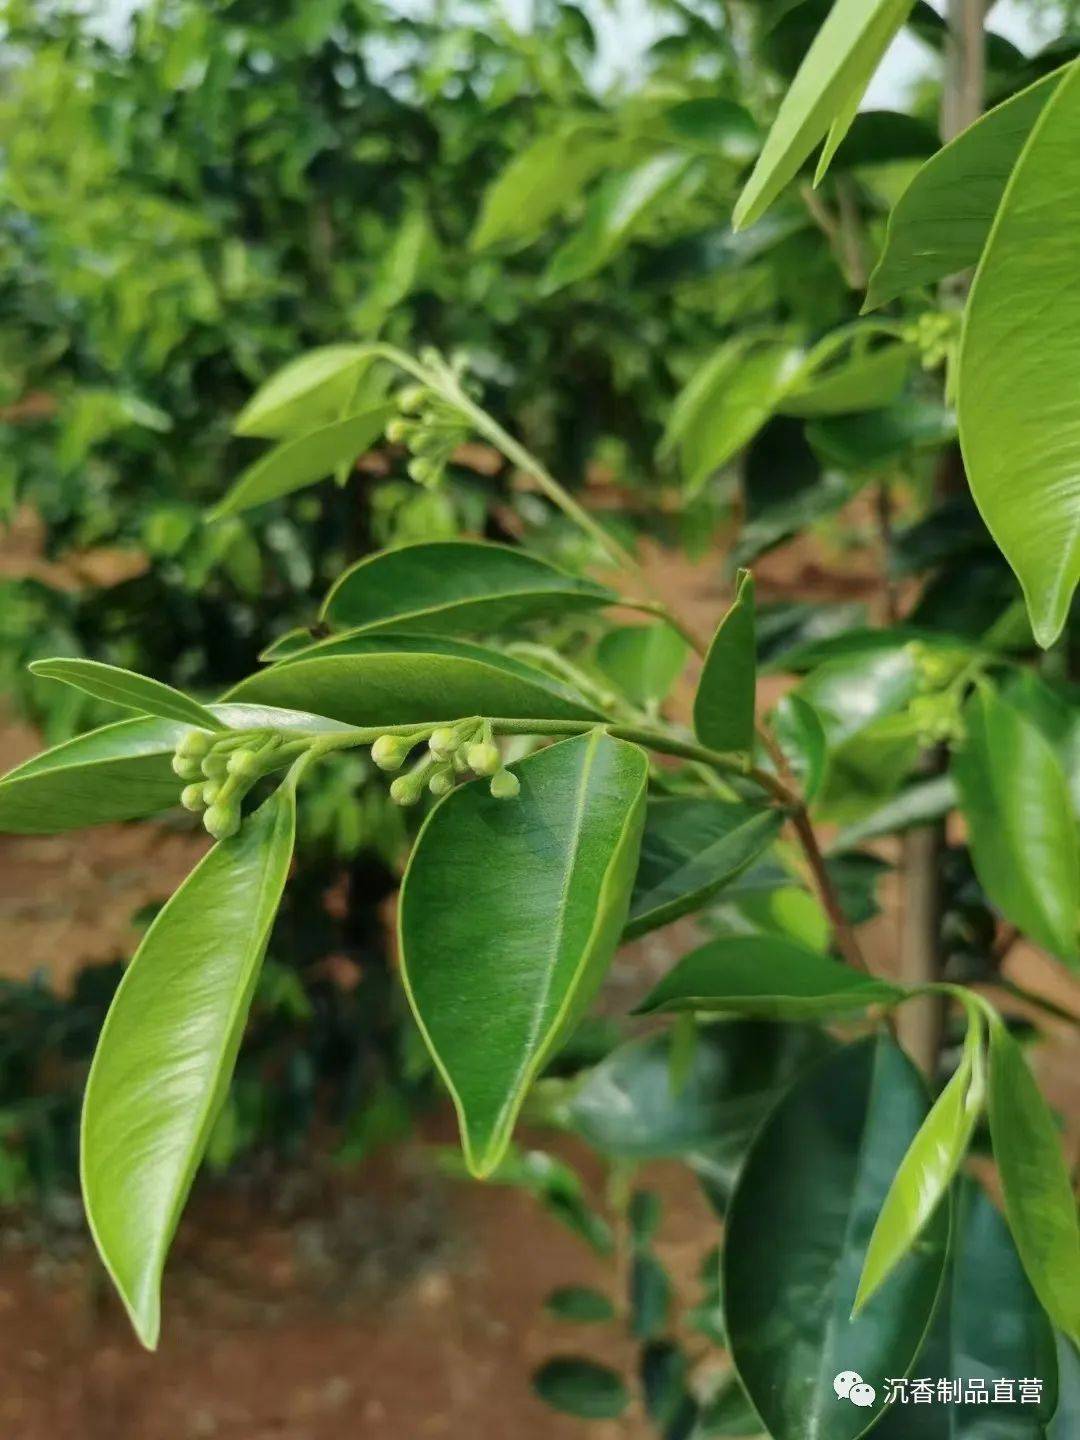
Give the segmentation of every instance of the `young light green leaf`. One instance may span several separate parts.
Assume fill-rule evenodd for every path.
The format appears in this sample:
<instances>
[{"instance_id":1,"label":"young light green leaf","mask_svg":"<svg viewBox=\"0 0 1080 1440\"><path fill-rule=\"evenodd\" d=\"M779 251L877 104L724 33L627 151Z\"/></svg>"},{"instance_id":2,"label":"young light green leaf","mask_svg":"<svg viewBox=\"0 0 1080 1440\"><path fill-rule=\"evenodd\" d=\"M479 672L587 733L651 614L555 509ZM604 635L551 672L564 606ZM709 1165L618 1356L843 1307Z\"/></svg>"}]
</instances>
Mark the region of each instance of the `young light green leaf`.
<instances>
[{"instance_id":1,"label":"young light green leaf","mask_svg":"<svg viewBox=\"0 0 1080 1440\"><path fill-rule=\"evenodd\" d=\"M709 647L694 703L694 730L702 744L718 751L752 751L754 743L756 684L756 658L754 584L751 572L743 570L738 573L735 597L731 607L720 623Z\"/></svg>"},{"instance_id":2,"label":"young light green leaf","mask_svg":"<svg viewBox=\"0 0 1080 1440\"><path fill-rule=\"evenodd\" d=\"M470 243L474 252L508 241L526 240L539 232L547 222L578 196L595 175L619 153L619 145L596 126L575 122L535 141L513 159L485 192L478 220Z\"/></svg>"},{"instance_id":3,"label":"young light green leaf","mask_svg":"<svg viewBox=\"0 0 1080 1440\"><path fill-rule=\"evenodd\" d=\"M295 791L288 780L243 825L237 835L213 847L163 909L146 934L119 987L107 1017L88 1080L82 1120L81 1169L83 1195L93 1238L144 1346L156 1348L160 1325L160 1284L167 1252L215 1119L226 1094L257 977L291 861L295 826Z\"/></svg>"},{"instance_id":4,"label":"young light green leaf","mask_svg":"<svg viewBox=\"0 0 1080 1440\"><path fill-rule=\"evenodd\" d=\"M244 471L210 515L210 519L218 519L274 500L333 474L339 466L349 465L381 435L387 422L397 411L390 403L371 407L286 440L262 456Z\"/></svg>"},{"instance_id":5,"label":"young light green leaf","mask_svg":"<svg viewBox=\"0 0 1080 1440\"><path fill-rule=\"evenodd\" d=\"M695 160L681 151L669 151L652 156L631 170L606 176L591 195L580 227L553 255L540 281L541 294L548 295L599 270L609 261L656 206L691 170Z\"/></svg>"},{"instance_id":6,"label":"young light green leaf","mask_svg":"<svg viewBox=\"0 0 1080 1440\"><path fill-rule=\"evenodd\" d=\"M979 1011L972 1009L968 1015L968 1029L960 1062L920 1128L897 1171L870 1238L852 1313L858 1315L917 1241L939 1205L943 1202L966 1154L986 1094L983 1054L984 1026Z\"/></svg>"},{"instance_id":7,"label":"young light green leaf","mask_svg":"<svg viewBox=\"0 0 1080 1440\"><path fill-rule=\"evenodd\" d=\"M939 1207L916 1250L907 1255L857 1319L850 1318L866 1244L895 1171L928 1112L928 1100L920 1077L894 1043L886 1038L847 1046L807 1074L776 1106L755 1136L728 1213L724 1253L724 1305L730 1348L741 1379L772 1440L856 1440L880 1415L886 1400L881 1383L870 1407L839 1403L832 1384L838 1373L851 1370L873 1378L905 1375L920 1347L940 1289L947 1253L949 1215ZM798 1183L780 1183L778 1177L793 1175Z\"/></svg>"},{"instance_id":8,"label":"young light green leaf","mask_svg":"<svg viewBox=\"0 0 1080 1440\"><path fill-rule=\"evenodd\" d=\"M327 594L319 618L334 627L366 632L393 630L447 634L491 633L537 618L614 603L617 597L607 588L565 572L520 548L467 540L418 542L368 556L344 572Z\"/></svg>"},{"instance_id":9,"label":"young light green leaf","mask_svg":"<svg viewBox=\"0 0 1080 1440\"><path fill-rule=\"evenodd\" d=\"M59 657L31 662L29 668L36 675L60 681L113 704L149 715L213 731L223 727L210 711L183 693L164 683L118 667L87 659Z\"/></svg>"},{"instance_id":10,"label":"young light green leaf","mask_svg":"<svg viewBox=\"0 0 1080 1440\"><path fill-rule=\"evenodd\" d=\"M624 939L634 938L700 908L774 843L785 820L779 809L705 798L681 796L658 798L648 805L640 858Z\"/></svg>"},{"instance_id":11,"label":"young light green leaf","mask_svg":"<svg viewBox=\"0 0 1080 1440\"><path fill-rule=\"evenodd\" d=\"M421 831L403 883L399 916L402 975L414 1014L458 1112L466 1161L474 1175L489 1176L505 1153L528 1087L585 1009L600 983L625 922L643 823L648 764L643 751L595 731L542 750L515 767L522 789L514 801L495 800L479 782L456 789L432 812Z\"/></svg>"},{"instance_id":12,"label":"young light green leaf","mask_svg":"<svg viewBox=\"0 0 1080 1440\"><path fill-rule=\"evenodd\" d=\"M234 422L233 431L238 436L277 439L310 431L340 416L354 394L364 367L371 358L371 347L364 345L332 345L311 350L285 366L261 386Z\"/></svg>"},{"instance_id":13,"label":"young light green leaf","mask_svg":"<svg viewBox=\"0 0 1080 1440\"><path fill-rule=\"evenodd\" d=\"M1076 1343L1080 1343L1080 1234L1076 1204L1055 1123L1020 1049L1000 1021L991 1026L988 1096L991 1138L1002 1185L1006 1215L1027 1277L1053 1323Z\"/></svg>"},{"instance_id":14,"label":"young light green leaf","mask_svg":"<svg viewBox=\"0 0 1080 1440\"><path fill-rule=\"evenodd\" d=\"M351 725L372 726L447 721L475 715L511 719L585 720L601 718L584 700L539 670L483 647L433 636L362 636L325 642L246 678L225 697L228 701L296 707L316 704L320 713Z\"/></svg>"},{"instance_id":15,"label":"young light green leaf","mask_svg":"<svg viewBox=\"0 0 1080 1440\"><path fill-rule=\"evenodd\" d=\"M842 139L878 60L908 15L914 0L836 0L791 84L757 162L735 208L734 225L740 231L759 219L840 116L846 117L847 124L840 122L834 140Z\"/></svg>"},{"instance_id":16,"label":"young light green leaf","mask_svg":"<svg viewBox=\"0 0 1080 1440\"><path fill-rule=\"evenodd\" d=\"M182 784L171 768L172 753L190 726L157 718L125 720L100 728L31 758L0 779L0 832L31 834L53 833L109 822L140 818L169 808L177 803ZM350 728L307 712L261 706L219 705L210 708L218 723L238 729L271 728L319 733Z\"/></svg>"},{"instance_id":17,"label":"young light green leaf","mask_svg":"<svg viewBox=\"0 0 1080 1440\"><path fill-rule=\"evenodd\" d=\"M856 1011L877 1004L896 1004L906 993L897 987L856 971L809 948L769 935L725 936L706 944L682 958L639 1005L638 1013L693 1011L743 1015L748 1017L781 1020L801 1020Z\"/></svg>"},{"instance_id":18,"label":"young light green leaf","mask_svg":"<svg viewBox=\"0 0 1080 1440\"><path fill-rule=\"evenodd\" d=\"M923 165L890 213L884 251L870 279L865 309L884 305L909 290L932 285L947 276L977 265L1011 172L1037 118L1063 78L1059 70L1019 92L978 119Z\"/></svg>"},{"instance_id":19,"label":"young light green leaf","mask_svg":"<svg viewBox=\"0 0 1080 1440\"><path fill-rule=\"evenodd\" d=\"M958 407L961 443L971 490L985 522L1021 582L1037 642L1046 648L1060 636L1080 574L1080 362L1080 287L1074 241L1080 225L1080 63L1073 62L1037 121L1008 182L969 300L959 362Z\"/></svg>"},{"instance_id":20,"label":"young light green leaf","mask_svg":"<svg viewBox=\"0 0 1080 1440\"><path fill-rule=\"evenodd\" d=\"M1080 920L1080 845L1063 768L1052 747L1032 723L986 687L975 694L965 708L966 742L953 756L952 772L969 830L969 841L976 874L994 905L1025 934L1068 962L1079 962L1078 927Z\"/></svg>"},{"instance_id":21,"label":"young light green leaf","mask_svg":"<svg viewBox=\"0 0 1080 1440\"><path fill-rule=\"evenodd\" d=\"M658 704L665 699L684 668L690 649L682 637L667 624L657 624L619 627L605 632L597 646L596 659L601 670L631 702L641 708Z\"/></svg>"}]
</instances>

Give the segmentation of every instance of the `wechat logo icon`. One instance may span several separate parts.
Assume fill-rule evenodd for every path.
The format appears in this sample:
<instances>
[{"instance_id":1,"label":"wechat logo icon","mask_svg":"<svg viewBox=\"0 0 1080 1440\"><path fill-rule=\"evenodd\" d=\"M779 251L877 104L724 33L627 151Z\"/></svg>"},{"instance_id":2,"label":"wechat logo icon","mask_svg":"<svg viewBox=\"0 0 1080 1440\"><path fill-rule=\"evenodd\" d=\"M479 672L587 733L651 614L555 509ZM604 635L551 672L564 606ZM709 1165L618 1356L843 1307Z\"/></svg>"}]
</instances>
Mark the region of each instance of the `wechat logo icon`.
<instances>
[{"instance_id":1,"label":"wechat logo icon","mask_svg":"<svg viewBox=\"0 0 1080 1440\"><path fill-rule=\"evenodd\" d=\"M874 1387L864 1382L858 1372L847 1370L837 1374L833 1382L833 1388L838 1399L846 1399L860 1408L870 1407L875 1403L876 1391Z\"/></svg>"}]
</instances>

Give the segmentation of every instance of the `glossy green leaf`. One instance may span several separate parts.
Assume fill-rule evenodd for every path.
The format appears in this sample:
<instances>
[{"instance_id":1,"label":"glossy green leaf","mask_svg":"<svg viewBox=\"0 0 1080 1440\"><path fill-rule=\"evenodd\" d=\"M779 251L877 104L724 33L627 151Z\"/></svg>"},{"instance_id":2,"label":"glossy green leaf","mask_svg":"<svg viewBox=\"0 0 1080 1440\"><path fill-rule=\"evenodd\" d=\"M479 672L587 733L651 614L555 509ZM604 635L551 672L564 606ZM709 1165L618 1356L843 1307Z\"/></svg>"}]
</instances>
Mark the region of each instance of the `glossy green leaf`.
<instances>
[{"instance_id":1,"label":"glossy green leaf","mask_svg":"<svg viewBox=\"0 0 1080 1440\"><path fill-rule=\"evenodd\" d=\"M607 588L569 574L519 548L472 541L458 540L417 543L368 556L343 573L326 597L320 618L335 627L368 632L397 629L421 633L476 634L510 628L528 620L555 616L563 612L613 603L617 597Z\"/></svg>"},{"instance_id":2,"label":"glossy green leaf","mask_svg":"<svg viewBox=\"0 0 1080 1440\"><path fill-rule=\"evenodd\" d=\"M1078 927L1080 920L1080 846L1063 769L1050 744L1034 725L988 688L975 693L965 710L966 741L953 757L952 772L969 830L969 842L976 873L991 902L1021 931L1065 960L1079 962Z\"/></svg>"},{"instance_id":3,"label":"glossy green leaf","mask_svg":"<svg viewBox=\"0 0 1080 1440\"><path fill-rule=\"evenodd\" d=\"M1025 1276L1007 1226L995 1206L974 1182L964 1177L954 1188L950 1257L945 1283L927 1339L912 1369L912 1376L929 1378L933 1403L915 1403L915 1379L909 1380L906 1399L893 1405L874 1429L875 1440L1048 1440L1047 1422L1054 1413L1059 1388L1053 1331ZM1021 1381L1041 1381L1041 1395L1035 1403L1021 1398ZM945 1399L937 1387L942 1380L960 1389ZM988 1400L965 1402L964 1397L982 1387Z\"/></svg>"},{"instance_id":4,"label":"glossy green leaf","mask_svg":"<svg viewBox=\"0 0 1080 1440\"><path fill-rule=\"evenodd\" d=\"M348 406L364 367L371 357L370 347L363 345L330 345L311 350L285 366L261 386L234 422L233 432L240 436L277 439L312 430L339 417Z\"/></svg>"},{"instance_id":5,"label":"glossy green leaf","mask_svg":"<svg viewBox=\"0 0 1080 1440\"><path fill-rule=\"evenodd\" d=\"M235 837L215 845L164 907L146 934L119 987L104 1026L87 1084L82 1123L81 1166L83 1196L94 1241L145 1346L156 1347L160 1323L160 1284L167 1251L218 1112L226 1094L253 991L291 861L295 826L295 790L288 779L244 824Z\"/></svg>"},{"instance_id":6,"label":"glossy green leaf","mask_svg":"<svg viewBox=\"0 0 1080 1440\"><path fill-rule=\"evenodd\" d=\"M766 850L780 833L784 816L775 808L696 797L665 797L649 801L639 863L624 938L634 938L700 908Z\"/></svg>"},{"instance_id":7,"label":"glossy green leaf","mask_svg":"<svg viewBox=\"0 0 1080 1440\"><path fill-rule=\"evenodd\" d=\"M665 699L684 668L690 649L679 634L668 625L659 623L651 625L623 626L606 632L598 643L596 655L597 664L609 680L634 704L641 708L657 705Z\"/></svg>"},{"instance_id":8,"label":"glossy green leaf","mask_svg":"<svg viewBox=\"0 0 1080 1440\"><path fill-rule=\"evenodd\" d=\"M211 513L210 519L218 519L274 500L329 476L341 465L350 465L380 437L389 419L397 413L394 405L384 403L335 420L309 432L286 440L262 456L246 469Z\"/></svg>"},{"instance_id":9,"label":"glossy green leaf","mask_svg":"<svg viewBox=\"0 0 1080 1440\"><path fill-rule=\"evenodd\" d=\"M677 1084L672 1081L669 1037L662 1033L626 1043L588 1071L566 1105L565 1122L602 1153L630 1161L681 1157L723 1193L728 1193L752 1135L783 1089L805 1068L826 1053L830 1041L816 1028L737 1020L719 1026L701 1027L688 1071Z\"/></svg>"},{"instance_id":10,"label":"glossy green leaf","mask_svg":"<svg viewBox=\"0 0 1080 1440\"><path fill-rule=\"evenodd\" d=\"M756 689L756 650L753 576L747 571L739 571L734 602L721 621L709 647L694 703L694 729L701 743L717 751L749 751L753 750Z\"/></svg>"},{"instance_id":11,"label":"glossy green leaf","mask_svg":"<svg viewBox=\"0 0 1080 1440\"><path fill-rule=\"evenodd\" d=\"M192 726L216 730L221 724L209 710L167 684L118 667L90 660L71 658L55 658L31 662L29 668L36 675L57 680L116 705L146 714Z\"/></svg>"},{"instance_id":12,"label":"glossy green leaf","mask_svg":"<svg viewBox=\"0 0 1080 1440\"><path fill-rule=\"evenodd\" d=\"M821 789L826 775L828 759L828 743L823 724L814 707L798 692L790 692L779 701L770 718L773 733L798 783L805 801L812 801Z\"/></svg>"},{"instance_id":13,"label":"glossy green leaf","mask_svg":"<svg viewBox=\"0 0 1080 1440\"><path fill-rule=\"evenodd\" d=\"M928 1098L916 1070L889 1039L847 1046L807 1074L779 1103L756 1135L728 1212L724 1253L724 1303L731 1351L741 1379L773 1440L856 1440L881 1412L886 1395L878 1377L905 1375L921 1346L941 1286L948 1241L948 1214L939 1209L916 1251L909 1254L857 1318L850 1318L865 1248L896 1169L928 1112ZM833 1378L848 1369L875 1379L877 1396L870 1408L838 1403Z\"/></svg>"},{"instance_id":14,"label":"glossy green leaf","mask_svg":"<svg viewBox=\"0 0 1080 1440\"><path fill-rule=\"evenodd\" d=\"M549 221L574 200L599 171L618 153L618 146L597 127L574 123L533 142L500 173L484 195L478 220L470 243L475 251L506 242L525 240L538 233Z\"/></svg>"},{"instance_id":15,"label":"glossy green leaf","mask_svg":"<svg viewBox=\"0 0 1080 1440\"><path fill-rule=\"evenodd\" d=\"M1061 72L1054 72L995 107L950 142L922 166L890 214L885 247L869 282L866 309L883 305L911 289L928 286L978 263L1011 173L1034 124L1061 81Z\"/></svg>"},{"instance_id":16,"label":"glossy green leaf","mask_svg":"<svg viewBox=\"0 0 1080 1440\"><path fill-rule=\"evenodd\" d=\"M1076 1204L1055 1123L1019 1047L1000 1022L991 1025L988 1098L991 1137L1002 1188L1007 1219L1028 1279L1054 1324L1076 1343L1080 1343L1080 1234Z\"/></svg>"},{"instance_id":17,"label":"glossy green leaf","mask_svg":"<svg viewBox=\"0 0 1080 1440\"><path fill-rule=\"evenodd\" d=\"M402 975L413 1011L458 1112L466 1161L475 1175L489 1175L505 1152L528 1086L582 1014L602 978L625 922L643 825L648 764L643 751L595 731L539 751L515 767L522 789L515 801L494 799L481 781L456 789L431 813L420 834L403 883L399 921Z\"/></svg>"},{"instance_id":18,"label":"glossy green leaf","mask_svg":"<svg viewBox=\"0 0 1080 1440\"><path fill-rule=\"evenodd\" d=\"M639 1005L638 1013L685 1011L722 1013L777 1020L803 1020L861 1010L871 1005L896 1003L905 993L894 986L854 970L818 952L775 936L729 936L709 942L682 958Z\"/></svg>"},{"instance_id":19,"label":"glossy green leaf","mask_svg":"<svg viewBox=\"0 0 1080 1440\"><path fill-rule=\"evenodd\" d=\"M955 807L957 802L956 787L951 776L945 775L914 782L838 834L830 848L833 853L851 849L869 840L901 832L939 820Z\"/></svg>"},{"instance_id":20,"label":"glossy green leaf","mask_svg":"<svg viewBox=\"0 0 1080 1440\"><path fill-rule=\"evenodd\" d=\"M541 293L547 295L584 278L603 267L624 244L660 202L688 173L694 161L682 151L669 151L652 156L631 170L607 175L590 196L584 216L577 230L553 255L540 281Z\"/></svg>"},{"instance_id":21,"label":"glossy green leaf","mask_svg":"<svg viewBox=\"0 0 1080 1440\"><path fill-rule=\"evenodd\" d=\"M0 832L31 834L53 833L109 822L140 818L177 805L182 784L170 768L173 753L189 726L157 718L130 719L102 727L31 758L0 779ZM232 729L269 727L317 732L347 728L336 722L303 712L258 706L220 705L210 708L219 721Z\"/></svg>"},{"instance_id":22,"label":"glossy green leaf","mask_svg":"<svg viewBox=\"0 0 1080 1440\"><path fill-rule=\"evenodd\" d=\"M558 1319L580 1323L599 1323L615 1320L615 1310L609 1298L601 1292L586 1286L571 1285L557 1288L545 1300L545 1308Z\"/></svg>"},{"instance_id":23,"label":"glossy green leaf","mask_svg":"<svg viewBox=\"0 0 1080 1440\"><path fill-rule=\"evenodd\" d=\"M712 474L730 461L759 431L779 405L800 365L801 353L786 341L756 342L744 338L726 343L690 380L675 401L660 448L661 454L678 452L684 483L691 498L700 492Z\"/></svg>"},{"instance_id":24,"label":"glossy green leaf","mask_svg":"<svg viewBox=\"0 0 1080 1440\"><path fill-rule=\"evenodd\" d=\"M1035 725L1051 745L1058 757L1066 777L1074 814L1080 818L1080 708L1073 692L1049 683L1030 670L1022 670L1008 679L1002 691L1003 699Z\"/></svg>"},{"instance_id":25,"label":"glossy green leaf","mask_svg":"<svg viewBox=\"0 0 1080 1440\"><path fill-rule=\"evenodd\" d=\"M281 663L250 676L228 693L227 700L285 706L315 705L321 713L353 725L372 726L451 720L476 715L498 718L567 720L599 718L586 702L543 673L494 652L437 637L360 637L355 643L368 653L348 653L350 641L326 642L346 653L327 653L321 649Z\"/></svg>"},{"instance_id":26,"label":"glossy green leaf","mask_svg":"<svg viewBox=\"0 0 1080 1440\"><path fill-rule=\"evenodd\" d=\"M614 1419L620 1416L630 1402L630 1395L622 1379L615 1371L590 1360L574 1357L559 1357L550 1360L534 1375L533 1385L541 1399L553 1409L579 1418L593 1420Z\"/></svg>"},{"instance_id":27,"label":"glossy green leaf","mask_svg":"<svg viewBox=\"0 0 1080 1440\"><path fill-rule=\"evenodd\" d=\"M902 1161L882 1207L869 1242L854 1305L854 1313L859 1313L916 1243L947 1194L965 1156L984 1101L985 1085L983 1054L984 1026L977 1011L968 1016L968 1031L959 1065L935 1102Z\"/></svg>"},{"instance_id":28,"label":"glossy green leaf","mask_svg":"<svg viewBox=\"0 0 1080 1440\"><path fill-rule=\"evenodd\" d=\"M912 0L837 0L816 36L782 102L780 110L753 171L735 207L734 228L743 229L759 219L841 115L846 116L845 132L874 68L911 9ZM833 137L838 144L842 132Z\"/></svg>"},{"instance_id":29,"label":"glossy green leaf","mask_svg":"<svg viewBox=\"0 0 1080 1440\"><path fill-rule=\"evenodd\" d=\"M1074 241L1080 225L1080 62L1073 62L1037 121L1007 185L969 300L959 363L958 407L961 443L971 490L985 522L1021 582L1037 642L1046 648L1061 634L1080 573L1080 355L1075 341L1080 325L1080 291Z\"/></svg>"}]
</instances>

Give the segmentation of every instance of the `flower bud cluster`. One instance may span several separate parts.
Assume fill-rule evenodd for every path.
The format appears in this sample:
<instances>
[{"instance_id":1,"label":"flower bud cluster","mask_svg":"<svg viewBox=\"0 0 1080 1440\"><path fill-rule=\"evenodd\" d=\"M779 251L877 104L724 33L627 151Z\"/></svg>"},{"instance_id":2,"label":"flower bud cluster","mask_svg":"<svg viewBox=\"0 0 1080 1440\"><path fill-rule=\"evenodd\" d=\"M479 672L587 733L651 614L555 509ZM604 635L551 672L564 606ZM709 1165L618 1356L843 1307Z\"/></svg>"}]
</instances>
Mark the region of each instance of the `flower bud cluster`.
<instances>
[{"instance_id":1,"label":"flower bud cluster","mask_svg":"<svg viewBox=\"0 0 1080 1440\"><path fill-rule=\"evenodd\" d=\"M240 827L242 801L255 782L263 775L276 768L292 755L296 745L285 747L282 736L269 732L226 732L216 735L200 730L190 730L182 737L173 756L172 767L178 777L188 782L181 793L180 802L189 811L202 814L204 827L216 839L221 840L235 834Z\"/></svg>"},{"instance_id":2,"label":"flower bud cluster","mask_svg":"<svg viewBox=\"0 0 1080 1440\"><path fill-rule=\"evenodd\" d=\"M920 315L904 329L903 339L919 349L922 368L928 371L936 370L944 363L951 360L959 339L959 319L961 312L929 310Z\"/></svg>"},{"instance_id":3,"label":"flower bud cluster","mask_svg":"<svg viewBox=\"0 0 1080 1440\"><path fill-rule=\"evenodd\" d=\"M504 768L499 750L494 742L490 722L468 720L454 725L437 727L425 734L416 732L406 735L383 735L372 744L371 755L376 766L386 771L401 770L406 760L415 749L426 741L425 749L411 769L395 778L390 787L390 798L399 805L408 806L418 803L425 790L438 797L448 794L454 785L456 777L471 774L490 780L490 793L497 798L512 798L519 793L520 783L515 775Z\"/></svg>"},{"instance_id":4,"label":"flower bud cluster","mask_svg":"<svg viewBox=\"0 0 1080 1440\"><path fill-rule=\"evenodd\" d=\"M396 397L400 413L388 422L385 433L389 443L405 445L413 457L407 467L410 478L428 488L434 488L441 480L453 452L468 439L469 432L458 411L434 390L421 384L412 384L399 391Z\"/></svg>"}]
</instances>

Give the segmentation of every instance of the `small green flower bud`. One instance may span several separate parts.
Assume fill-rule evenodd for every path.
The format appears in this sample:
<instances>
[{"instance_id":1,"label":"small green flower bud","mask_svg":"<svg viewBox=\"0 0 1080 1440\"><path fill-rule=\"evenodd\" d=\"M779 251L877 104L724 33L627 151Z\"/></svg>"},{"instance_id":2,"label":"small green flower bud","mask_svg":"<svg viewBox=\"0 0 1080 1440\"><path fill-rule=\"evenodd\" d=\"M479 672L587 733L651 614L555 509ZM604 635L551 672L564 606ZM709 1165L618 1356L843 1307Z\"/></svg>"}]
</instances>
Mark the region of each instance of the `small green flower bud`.
<instances>
[{"instance_id":1,"label":"small green flower bud","mask_svg":"<svg viewBox=\"0 0 1080 1440\"><path fill-rule=\"evenodd\" d=\"M176 748L176 754L191 759L200 759L208 752L212 745L214 739L208 732L195 729L185 733Z\"/></svg>"},{"instance_id":2,"label":"small green flower bud","mask_svg":"<svg viewBox=\"0 0 1080 1440\"><path fill-rule=\"evenodd\" d=\"M217 781L206 781L201 787L203 805L207 807L213 806L217 801L222 789L221 783Z\"/></svg>"},{"instance_id":3,"label":"small green flower bud","mask_svg":"<svg viewBox=\"0 0 1080 1440\"><path fill-rule=\"evenodd\" d=\"M410 774L397 777L392 783L389 791L391 800L396 804L403 806L410 806L417 803L420 797L423 782L423 778Z\"/></svg>"},{"instance_id":4,"label":"small green flower bud","mask_svg":"<svg viewBox=\"0 0 1080 1440\"><path fill-rule=\"evenodd\" d=\"M180 800L181 805L186 809L193 812L200 812L204 807L204 786L198 782L187 785L181 793Z\"/></svg>"},{"instance_id":5,"label":"small green flower bud","mask_svg":"<svg viewBox=\"0 0 1080 1440\"><path fill-rule=\"evenodd\" d=\"M400 410L407 413L420 411L427 402L431 393L426 386L417 384L405 387L397 393L396 399Z\"/></svg>"},{"instance_id":6,"label":"small green flower bud","mask_svg":"<svg viewBox=\"0 0 1080 1440\"><path fill-rule=\"evenodd\" d=\"M447 794L454 786L453 773L448 769L440 769L433 773L428 783L428 787L431 794L440 797Z\"/></svg>"},{"instance_id":7,"label":"small green flower bud","mask_svg":"<svg viewBox=\"0 0 1080 1440\"><path fill-rule=\"evenodd\" d=\"M376 766L385 771L392 771L400 768L415 742L407 737L388 735L384 735L377 738L371 749L371 757Z\"/></svg>"},{"instance_id":8,"label":"small green flower bud","mask_svg":"<svg viewBox=\"0 0 1080 1440\"><path fill-rule=\"evenodd\" d=\"M435 730L431 735L428 742L431 753L441 760L447 759L460 747L462 738L458 732L448 727L444 727Z\"/></svg>"},{"instance_id":9,"label":"small green flower bud","mask_svg":"<svg viewBox=\"0 0 1080 1440\"><path fill-rule=\"evenodd\" d=\"M177 753L172 758L171 766L174 773L181 779L188 781L195 781L201 774L199 761Z\"/></svg>"},{"instance_id":10,"label":"small green flower bud","mask_svg":"<svg viewBox=\"0 0 1080 1440\"><path fill-rule=\"evenodd\" d=\"M235 834L240 828L240 812L238 807L227 804L215 803L204 813L203 822L206 829L216 840L223 840Z\"/></svg>"},{"instance_id":11,"label":"small green flower bud","mask_svg":"<svg viewBox=\"0 0 1080 1440\"><path fill-rule=\"evenodd\" d=\"M438 467L430 460L423 457L418 457L410 461L407 467L407 473L414 482L421 485L428 485L434 482L438 475Z\"/></svg>"},{"instance_id":12,"label":"small green flower bud","mask_svg":"<svg viewBox=\"0 0 1080 1440\"><path fill-rule=\"evenodd\" d=\"M489 741L470 745L466 757L469 766L477 775L486 776L494 776L501 768L501 755L496 745Z\"/></svg>"},{"instance_id":13,"label":"small green flower bud","mask_svg":"<svg viewBox=\"0 0 1080 1440\"><path fill-rule=\"evenodd\" d=\"M222 779L227 772L228 757L213 750L203 758L201 765L201 773L209 779Z\"/></svg>"},{"instance_id":14,"label":"small green flower bud","mask_svg":"<svg viewBox=\"0 0 1080 1440\"><path fill-rule=\"evenodd\" d=\"M505 769L500 769L490 780L490 792L493 797L501 799L513 799L520 793L520 782L517 776Z\"/></svg>"},{"instance_id":15,"label":"small green flower bud","mask_svg":"<svg viewBox=\"0 0 1080 1440\"><path fill-rule=\"evenodd\" d=\"M239 749L229 756L226 763L226 770L227 774L246 779L254 778L259 772L259 764L258 757L255 752L249 749Z\"/></svg>"},{"instance_id":16,"label":"small green flower bud","mask_svg":"<svg viewBox=\"0 0 1080 1440\"><path fill-rule=\"evenodd\" d=\"M392 444L401 444L405 443L413 427L409 421L400 415L391 419L385 427L385 439Z\"/></svg>"}]
</instances>

